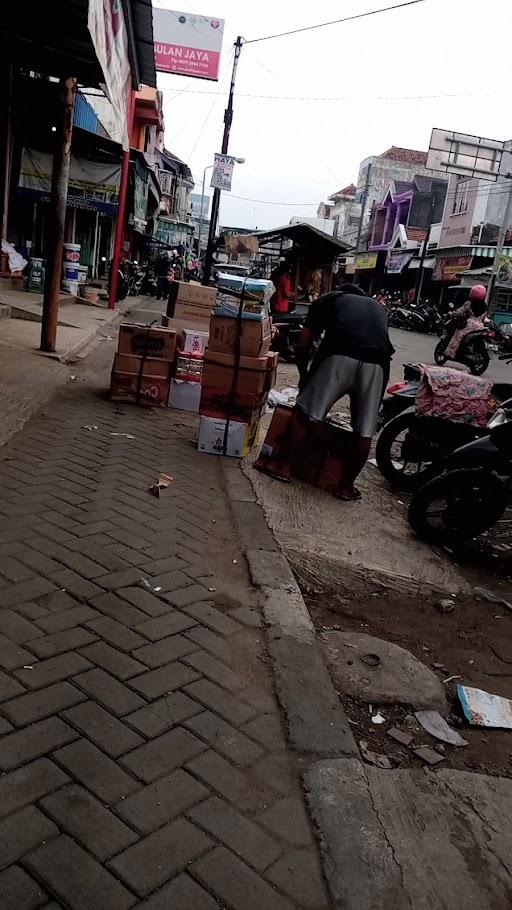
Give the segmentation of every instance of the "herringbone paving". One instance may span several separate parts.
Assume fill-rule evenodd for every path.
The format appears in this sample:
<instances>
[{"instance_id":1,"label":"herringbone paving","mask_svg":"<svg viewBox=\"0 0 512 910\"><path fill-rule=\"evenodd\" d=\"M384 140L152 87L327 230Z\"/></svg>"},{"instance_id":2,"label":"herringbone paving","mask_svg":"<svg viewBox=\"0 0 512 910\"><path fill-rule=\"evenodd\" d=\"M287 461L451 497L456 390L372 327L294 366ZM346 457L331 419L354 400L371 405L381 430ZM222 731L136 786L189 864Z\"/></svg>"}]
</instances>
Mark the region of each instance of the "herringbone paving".
<instances>
[{"instance_id":1,"label":"herringbone paving","mask_svg":"<svg viewBox=\"0 0 512 910\"><path fill-rule=\"evenodd\" d=\"M108 403L103 394L111 351L103 346L96 356L98 379L66 388L1 451L0 520L0 908L20 910L68 908L72 910L177 910L321 908L329 907L309 822L301 797L298 761L288 749L265 655L265 635L232 524L219 462L194 451L194 420L176 413ZM158 500L147 493L161 471L172 474L173 483Z\"/></svg>"}]
</instances>

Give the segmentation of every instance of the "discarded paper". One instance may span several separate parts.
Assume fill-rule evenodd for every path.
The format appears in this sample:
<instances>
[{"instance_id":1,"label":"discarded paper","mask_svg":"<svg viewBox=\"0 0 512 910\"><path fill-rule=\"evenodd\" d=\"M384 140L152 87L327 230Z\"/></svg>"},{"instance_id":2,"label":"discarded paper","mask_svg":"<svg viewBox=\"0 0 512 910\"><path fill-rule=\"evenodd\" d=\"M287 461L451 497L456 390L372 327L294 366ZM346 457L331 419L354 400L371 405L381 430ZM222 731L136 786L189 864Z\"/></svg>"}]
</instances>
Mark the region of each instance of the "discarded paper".
<instances>
[{"instance_id":1,"label":"discarded paper","mask_svg":"<svg viewBox=\"0 0 512 910\"><path fill-rule=\"evenodd\" d=\"M467 741L462 738L457 731L453 730L439 713L432 710L416 711L415 715L422 727L433 737L454 746L463 746L467 745Z\"/></svg>"},{"instance_id":2,"label":"discarded paper","mask_svg":"<svg viewBox=\"0 0 512 910\"><path fill-rule=\"evenodd\" d=\"M112 432L109 434L113 437L122 437L126 438L130 440L134 440L135 436L132 435L127 433L122 433Z\"/></svg>"},{"instance_id":3,"label":"discarded paper","mask_svg":"<svg viewBox=\"0 0 512 910\"><path fill-rule=\"evenodd\" d=\"M158 498L159 498L161 494L172 482L173 478L167 474L161 473L159 475L157 483L151 485L148 491L153 495Z\"/></svg>"},{"instance_id":4,"label":"discarded paper","mask_svg":"<svg viewBox=\"0 0 512 910\"><path fill-rule=\"evenodd\" d=\"M512 700L476 688L458 685L457 692L465 716L471 725L499 728L507 728L512 729Z\"/></svg>"},{"instance_id":5,"label":"discarded paper","mask_svg":"<svg viewBox=\"0 0 512 910\"><path fill-rule=\"evenodd\" d=\"M272 389L268 395L268 405L270 408L274 408L278 405L285 405L295 400L298 394L298 388L288 387L282 390Z\"/></svg>"},{"instance_id":6,"label":"discarded paper","mask_svg":"<svg viewBox=\"0 0 512 910\"><path fill-rule=\"evenodd\" d=\"M383 714L379 711L374 715L373 715L371 719L373 724L380 725L384 723L385 723L385 718Z\"/></svg>"},{"instance_id":7,"label":"discarded paper","mask_svg":"<svg viewBox=\"0 0 512 910\"><path fill-rule=\"evenodd\" d=\"M85 425L81 428L88 430L89 431L94 431L98 429L98 426L96 425Z\"/></svg>"}]
</instances>

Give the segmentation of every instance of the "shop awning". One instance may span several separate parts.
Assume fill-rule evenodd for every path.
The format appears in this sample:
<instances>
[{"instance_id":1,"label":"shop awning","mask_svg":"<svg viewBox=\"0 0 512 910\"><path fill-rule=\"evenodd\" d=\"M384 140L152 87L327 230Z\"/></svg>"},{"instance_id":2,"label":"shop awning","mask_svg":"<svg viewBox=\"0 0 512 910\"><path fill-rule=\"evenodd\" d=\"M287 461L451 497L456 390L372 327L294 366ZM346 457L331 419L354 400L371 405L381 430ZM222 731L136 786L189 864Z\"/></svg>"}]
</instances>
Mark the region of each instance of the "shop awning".
<instances>
[{"instance_id":1,"label":"shop awning","mask_svg":"<svg viewBox=\"0 0 512 910\"><path fill-rule=\"evenodd\" d=\"M4 61L8 61L29 70L60 78L75 76L82 85L98 85L105 80L96 54L88 27L89 0L26 0L21 3L9 3L2 10L2 24L0 34L0 52ZM122 4L128 35L128 48L134 88L140 83L156 87L151 0L123 0Z\"/></svg>"},{"instance_id":2,"label":"shop awning","mask_svg":"<svg viewBox=\"0 0 512 910\"><path fill-rule=\"evenodd\" d=\"M311 253L312 258L319 258L334 259L351 249L351 245L343 242L306 223L299 223L262 231L254 232L253 236L257 237L260 247L268 243L284 238L291 240L303 249L307 253Z\"/></svg>"}]
</instances>

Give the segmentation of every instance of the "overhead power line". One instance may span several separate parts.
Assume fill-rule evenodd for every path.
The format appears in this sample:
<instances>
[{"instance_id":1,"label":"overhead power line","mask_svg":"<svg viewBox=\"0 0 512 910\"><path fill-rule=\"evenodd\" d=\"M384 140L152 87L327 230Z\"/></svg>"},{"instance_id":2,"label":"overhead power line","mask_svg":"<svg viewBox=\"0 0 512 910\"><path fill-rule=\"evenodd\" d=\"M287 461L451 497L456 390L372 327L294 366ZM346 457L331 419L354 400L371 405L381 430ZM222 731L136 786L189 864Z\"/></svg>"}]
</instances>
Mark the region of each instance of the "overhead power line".
<instances>
[{"instance_id":1,"label":"overhead power line","mask_svg":"<svg viewBox=\"0 0 512 910\"><path fill-rule=\"evenodd\" d=\"M342 23L372 16L385 12L418 4L427 0L406 0L408 1L375 10L368 11L339 19L294 29L279 33L268 35L253 39L244 40L244 44L251 44L273 39L292 35L322 28Z\"/></svg>"},{"instance_id":2,"label":"overhead power line","mask_svg":"<svg viewBox=\"0 0 512 910\"><path fill-rule=\"evenodd\" d=\"M507 96L512 94L510 90L495 92L471 92L397 96L299 96L265 95L239 92L236 97L261 100L308 102L325 102L329 103L340 102L361 102L384 101L389 102L426 100L450 98L472 98L498 96ZM221 95L226 95L227 91L218 91L194 89L188 89L188 94Z\"/></svg>"}]
</instances>

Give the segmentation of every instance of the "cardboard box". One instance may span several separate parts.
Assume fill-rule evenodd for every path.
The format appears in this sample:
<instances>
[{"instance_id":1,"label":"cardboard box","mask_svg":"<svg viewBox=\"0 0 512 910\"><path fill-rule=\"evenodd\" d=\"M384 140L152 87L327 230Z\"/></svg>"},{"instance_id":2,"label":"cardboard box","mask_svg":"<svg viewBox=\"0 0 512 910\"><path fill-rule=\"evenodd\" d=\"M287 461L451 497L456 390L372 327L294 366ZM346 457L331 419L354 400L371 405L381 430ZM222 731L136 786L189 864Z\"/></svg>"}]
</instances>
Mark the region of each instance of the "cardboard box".
<instances>
[{"instance_id":1,"label":"cardboard box","mask_svg":"<svg viewBox=\"0 0 512 910\"><path fill-rule=\"evenodd\" d=\"M195 322L208 320L215 302L217 292L216 288L204 286L191 282L171 282L167 308L167 316L172 318L185 319Z\"/></svg>"},{"instance_id":2,"label":"cardboard box","mask_svg":"<svg viewBox=\"0 0 512 910\"><path fill-rule=\"evenodd\" d=\"M187 354L195 354L204 355L209 339L209 333L206 331L202 331L191 328L184 328L181 332L177 342L179 350Z\"/></svg>"},{"instance_id":3,"label":"cardboard box","mask_svg":"<svg viewBox=\"0 0 512 910\"><path fill-rule=\"evenodd\" d=\"M112 401L123 401L143 405L158 407L167 407L170 388L170 380L159 376L155 377L128 373L113 372L111 377L110 396Z\"/></svg>"},{"instance_id":4,"label":"cardboard box","mask_svg":"<svg viewBox=\"0 0 512 910\"><path fill-rule=\"evenodd\" d=\"M264 392L267 367L267 356L256 358L244 356L240 356L238 372L235 377L235 365L236 359L233 354L226 354L212 351L208 348L205 355L205 361L203 371L203 381L205 385L219 390L219 394L228 395L249 394L258 395Z\"/></svg>"},{"instance_id":5,"label":"cardboard box","mask_svg":"<svg viewBox=\"0 0 512 910\"><path fill-rule=\"evenodd\" d=\"M157 326L150 327L141 325L121 324L119 330L118 354L132 354L170 361L174 359L176 344L176 333L174 329Z\"/></svg>"},{"instance_id":6,"label":"cardboard box","mask_svg":"<svg viewBox=\"0 0 512 910\"><path fill-rule=\"evenodd\" d=\"M213 454L237 457L243 457L250 454L257 441L259 426L259 420L254 420L251 424L234 420L229 420L200 416L198 451Z\"/></svg>"},{"instance_id":7,"label":"cardboard box","mask_svg":"<svg viewBox=\"0 0 512 910\"><path fill-rule=\"evenodd\" d=\"M162 315L162 325L165 327L174 329L179 337L184 329L201 331L202 332L209 333L209 314L206 313L203 320L197 320L177 319Z\"/></svg>"},{"instance_id":8,"label":"cardboard box","mask_svg":"<svg viewBox=\"0 0 512 910\"><path fill-rule=\"evenodd\" d=\"M135 355L119 353L115 355L113 369L114 373L130 374L138 376L141 371L144 375L169 379L172 365L170 361L156 358L145 358Z\"/></svg>"},{"instance_id":9,"label":"cardboard box","mask_svg":"<svg viewBox=\"0 0 512 910\"><path fill-rule=\"evenodd\" d=\"M201 386L200 382L181 381L173 379L170 386L170 392L168 405L172 408L198 413L200 405L201 393Z\"/></svg>"},{"instance_id":10,"label":"cardboard box","mask_svg":"<svg viewBox=\"0 0 512 910\"><path fill-rule=\"evenodd\" d=\"M202 379L204 360L202 355L179 354L176 361L176 367L174 377L177 380L201 383Z\"/></svg>"},{"instance_id":11,"label":"cardboard box","mask_svg":"<svg viewBox=\"0 0 512 910\"><path fill-rule=\"evenodd\" d=\"M330 493L336 493L341 483L343 474L343 463L346 451L352 440L352 431L327 420L320 423L311 423L309 431L304 442L291 465L293 476ZM276 457L289 419L293 408L278 405L275 410L258 458L256 464L264 467L269 460Z\"/></svg>"},{"instance_id":12,"label":"cardboard box","mask_svg":"<svg viewBox=\"0 0 512 910\"><path fill-rule=\"evenodd\" d=\"M254 417L260 417L265 412L267 397L265 393L260 395L248 394L239 394L234 397L223 395L217 390L207 386L203 382L199 412L203 415L219 417L225 419L232 418L246 422L251 422Z\"/></svg>"},{"instance_id":13,"label":"cardboard box","mask_svg":"<svg viewBox=\"0 0 512 910\"><path fill-rule=\"evenodd\" d=\"M221 353L235 353L237 346L237 338L239 338L240 348L240 355L254 357L264 356L269 351L271 339L271 323L268 317L262 320L256 320L234 319L227 317L213 315L210 321L210 336L208 344L208 349Z\"/></svg>"}]
</instances>

